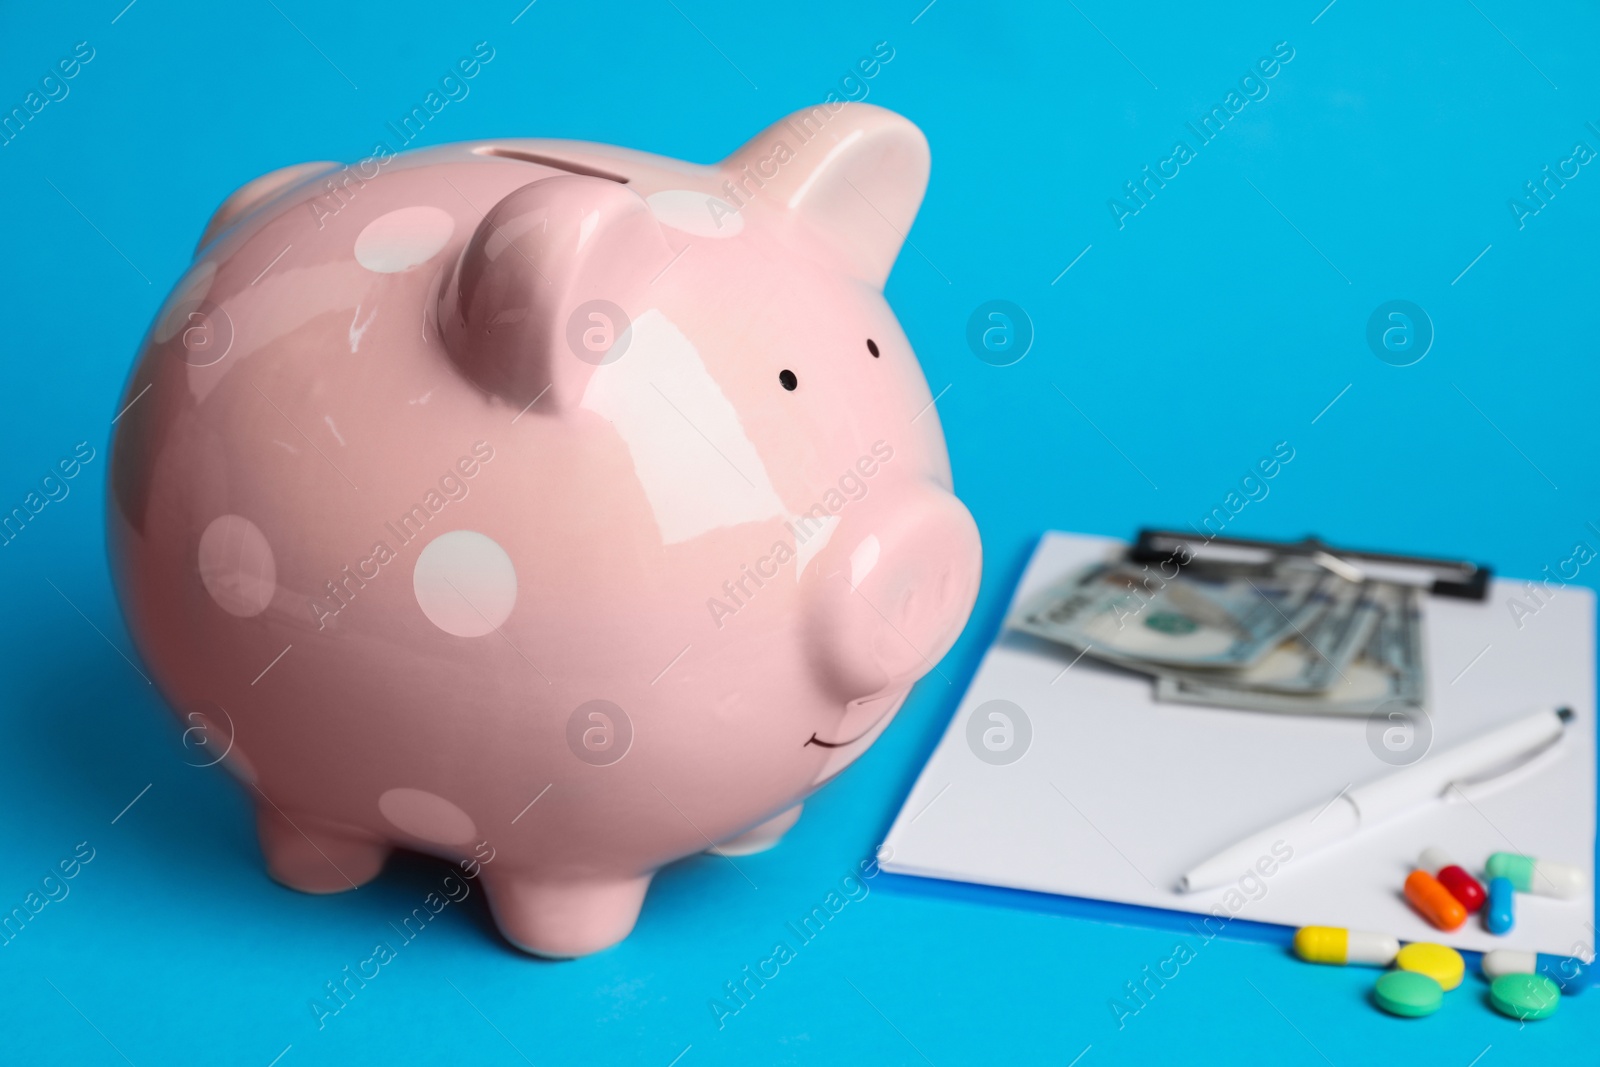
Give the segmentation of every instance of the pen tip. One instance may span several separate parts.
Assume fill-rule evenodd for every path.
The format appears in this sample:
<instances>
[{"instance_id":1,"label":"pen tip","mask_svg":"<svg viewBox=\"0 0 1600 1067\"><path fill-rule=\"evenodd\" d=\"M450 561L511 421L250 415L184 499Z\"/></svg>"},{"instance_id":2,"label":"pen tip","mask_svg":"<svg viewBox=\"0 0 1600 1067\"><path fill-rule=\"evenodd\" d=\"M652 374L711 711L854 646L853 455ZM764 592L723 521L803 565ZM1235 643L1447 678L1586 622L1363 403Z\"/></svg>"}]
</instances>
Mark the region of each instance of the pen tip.
<instances>
[{"instance_id":1,"label":"pen tip","mask_svg":"<svg viewBox=\"0 0 1600 1067\"><path fill-rule=\"evenodd\" d=\"M1569 722L1573 720L1575 716L1573 709L1569 707L1564 706L1556 709L1557 716L1564 722Z\"/></svg>"}]
</instances>

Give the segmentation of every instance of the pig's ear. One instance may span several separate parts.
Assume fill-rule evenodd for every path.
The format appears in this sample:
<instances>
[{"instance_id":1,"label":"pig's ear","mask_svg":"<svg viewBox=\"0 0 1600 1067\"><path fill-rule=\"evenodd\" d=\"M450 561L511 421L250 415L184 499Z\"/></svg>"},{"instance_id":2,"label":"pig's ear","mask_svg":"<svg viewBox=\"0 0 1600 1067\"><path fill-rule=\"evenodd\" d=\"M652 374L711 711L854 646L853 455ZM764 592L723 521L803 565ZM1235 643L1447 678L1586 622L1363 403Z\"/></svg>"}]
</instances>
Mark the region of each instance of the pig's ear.
<instances>
[{"instance_id":1,"label":"pig's ear","mask_svg":"<svg viewBox=\"0 0 1600 1067\"><path fill-rule=\"evenodd\" d=\"M556 413L576 406L595 368L624 352L626 320L640 309L649 282L672 258L670 246L645 201L623 184L601 178L571 175L543 179L517 189L488 210L439 290L438 317L443 343L458 368L479 387L520 407L537 401L536 413Z\"/></svg>"},{"instance_id":2,"label":"pig's ear","mask_svg":"<svg viewBox=\"0 0 1600 1067\"><path fill-rule=\"evenodd\" d=\"M726 179L750 199L768 206L761 212L770 219L778 208L779 224L804 228L835 253L847 271L881 289L923 199L931 162L925 137L913 123L893 112L868 104L846 103L818 106L792 114L759 134L720 165Z\"/></svg>"},{"instance_id":3,"label":"pig's ear","mask_svg":"<svg viewBox=\"0 0 1600 1067\"><path fill-rule=\"evenodd\" d=\"M222 232L249 212L271 200L291 187L316 175L340 169L341 163L323 161L292 165L262 175L240 187L224 200L208 222L196 247L196 254Z\"/></svg>"}]
</instances>

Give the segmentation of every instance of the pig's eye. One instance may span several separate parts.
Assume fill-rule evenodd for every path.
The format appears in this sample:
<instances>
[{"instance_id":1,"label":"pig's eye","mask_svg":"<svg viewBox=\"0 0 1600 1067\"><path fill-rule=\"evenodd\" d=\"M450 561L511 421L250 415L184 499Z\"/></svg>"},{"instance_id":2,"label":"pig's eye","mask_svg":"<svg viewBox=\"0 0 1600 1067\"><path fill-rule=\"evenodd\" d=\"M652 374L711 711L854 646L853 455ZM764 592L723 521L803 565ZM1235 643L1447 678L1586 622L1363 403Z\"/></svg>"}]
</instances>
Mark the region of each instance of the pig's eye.
<instances>
[{"instance_id":1,"label":"pig's eye","mask_svg":"<svg viewBox=\"0 0 1600 1067\"><path fill-rule=\"evenodd\" d=\"M869 338L866 342L867 348L870 353L874 358L877 358L881 355L876 342Z\"/></svg>"},{"instance_id":2,"label":"pig's eye","mask_svg":"<svg viewBox=\"0 0 1600 1067\"><path fill-rule=\"evenodd\" d=\"M792 391L797 388L798 381L796 375L789 369L780 370L779 379L781 384L785 390Z\"/></svg>"}]
</instances>

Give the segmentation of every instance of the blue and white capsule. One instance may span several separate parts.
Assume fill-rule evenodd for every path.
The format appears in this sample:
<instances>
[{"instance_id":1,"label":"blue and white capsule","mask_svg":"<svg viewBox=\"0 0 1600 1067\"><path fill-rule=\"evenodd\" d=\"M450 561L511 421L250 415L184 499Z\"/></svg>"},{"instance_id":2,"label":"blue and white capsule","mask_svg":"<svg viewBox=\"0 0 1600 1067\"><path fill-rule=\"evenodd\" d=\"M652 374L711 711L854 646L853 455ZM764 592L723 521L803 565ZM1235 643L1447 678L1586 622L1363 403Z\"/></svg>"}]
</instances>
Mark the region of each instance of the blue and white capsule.
<instances>
[{"instance_id":1,"label":"blue and white capsule","mask_svg":"<svg viewBox=\"0 0 1600 1067\"><path fill-rule=\"evenodd\" d=\"M1495 978L1510 974L1538 974L1549 978L1559 986L1564 994L1576 994L1582 992L1590 983L1587 972L1589 965L1577 958L1550 954L1504 949L1485 952L1482 961L1482 973L1491 983Z\"/></svg>"}]
</instances>

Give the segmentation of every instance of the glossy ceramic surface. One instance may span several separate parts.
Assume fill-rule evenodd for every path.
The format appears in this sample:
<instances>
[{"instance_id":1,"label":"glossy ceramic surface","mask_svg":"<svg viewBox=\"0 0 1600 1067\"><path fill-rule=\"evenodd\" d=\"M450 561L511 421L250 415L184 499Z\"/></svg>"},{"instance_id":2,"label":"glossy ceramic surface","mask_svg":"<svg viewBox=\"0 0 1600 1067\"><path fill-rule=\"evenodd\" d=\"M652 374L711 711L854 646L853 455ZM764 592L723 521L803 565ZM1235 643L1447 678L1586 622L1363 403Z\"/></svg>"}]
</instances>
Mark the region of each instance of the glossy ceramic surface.
<instances>
[{"instance_id":1,"label":"glossy ceramic surface","mask_svg":"<svg viewBox=\"0 0 1600 1067\"><path fill-rule=\"evenodd\" d=\"M962 628L977 592L981 553L973 520L953 494L938 414L918 363L880 291L926 188L928 147L912 124L874 106L815 107L774 125L720 165L703 166L577 141L502 140L285 169L249 183L222 206L148 336L119 408L108 507L113 568L130 630L199 758L221 758L256 800L263 851L274 878L312 893L346 890L374 877L395 845L465 861L480 875L503 933L523 949L556 957L588 953L627 936L655 869L713 845L735 853L774 844L804 797L861 755Z\"/></svg>"}]
</instances>

